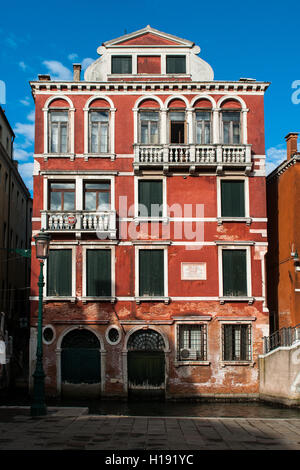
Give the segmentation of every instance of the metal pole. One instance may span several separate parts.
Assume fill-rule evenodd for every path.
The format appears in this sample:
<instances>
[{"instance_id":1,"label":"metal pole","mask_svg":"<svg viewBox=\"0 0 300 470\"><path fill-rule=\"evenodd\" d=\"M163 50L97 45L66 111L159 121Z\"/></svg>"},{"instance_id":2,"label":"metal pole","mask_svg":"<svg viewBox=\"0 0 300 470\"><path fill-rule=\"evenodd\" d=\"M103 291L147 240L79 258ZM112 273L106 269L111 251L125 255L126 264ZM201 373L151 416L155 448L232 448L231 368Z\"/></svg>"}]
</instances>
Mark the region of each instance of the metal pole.
<instances>
[{"instance_id":1,"label":"metal pole","mask_svg":"<svg viewBox=\"0 0 300 470\"><path fill-rule=\"evenodd\" d=\"M36 364L36 368L33 376L34 380L33 395L33 402L31 406L31 416L41 416L47 414L47 410L45 402L45 374L43 368L43 357L42 334L43 312L43 288L44 284L43 275L43 268L44 262L40 260L40 273L38 282L39 292L39 300L37 340Z\"/></svg>"}]
</instances>

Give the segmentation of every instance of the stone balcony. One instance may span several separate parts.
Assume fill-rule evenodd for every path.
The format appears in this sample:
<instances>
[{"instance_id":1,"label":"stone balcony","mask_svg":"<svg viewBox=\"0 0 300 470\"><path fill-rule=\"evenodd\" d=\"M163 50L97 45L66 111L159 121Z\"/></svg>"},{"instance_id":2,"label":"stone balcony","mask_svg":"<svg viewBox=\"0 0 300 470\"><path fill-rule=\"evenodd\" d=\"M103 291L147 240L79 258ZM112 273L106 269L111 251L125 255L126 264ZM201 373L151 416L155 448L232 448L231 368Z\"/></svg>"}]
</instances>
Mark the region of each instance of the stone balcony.
<instances>
[{"instance_id":1,"label":"stone balcony","mask_svg":"<svg viewBox=\"0 0 300 470\"><path fill-rule=\"evenodd\" d=\"M154 145L134 144L134 162L133 164L135 173L139 173L143 169L162 169L166 173L173 171L186 169L191 173L204 170L213 170L220 174L226 169L235 169L244 171L247 175L251 170L252 165L251 156L251 145L234 145L214 144L208 145L186 144L176 144Z\"/></svg>"},{"instance_id":2,"label":"stone balcony","mask_svg":"<svg viewBox=\"0 0 300 470\"><path fill-rule=\"evenodd\" d=\"M70 211L54 211L48 210L46 211L42 210L41 213L42 228L48 232L71 233L75 233L77 237L80 237L82 233L96 233L100 239L116 239L116 211L112 210L110 211L96 212L80 210Z\"/></svg>"}]
</instances>

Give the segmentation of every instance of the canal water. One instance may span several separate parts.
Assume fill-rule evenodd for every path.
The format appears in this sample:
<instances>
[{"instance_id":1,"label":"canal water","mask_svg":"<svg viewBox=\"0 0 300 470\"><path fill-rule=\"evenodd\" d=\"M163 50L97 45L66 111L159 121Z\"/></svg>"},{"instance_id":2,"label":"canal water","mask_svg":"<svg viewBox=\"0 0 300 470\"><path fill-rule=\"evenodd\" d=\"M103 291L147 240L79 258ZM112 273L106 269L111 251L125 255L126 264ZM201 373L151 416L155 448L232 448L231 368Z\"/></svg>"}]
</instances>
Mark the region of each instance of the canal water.
<instances>
[{"instance_id":1,"label":"canal water","mask_svg":"<svg viewBox=\"0 0 300 470\"><path fill-rule=\"evenodd\" d=\"M88 401L84 400L67 399L63 400L51 399L46 399L46 403L48 407L55 406L63 407L78 406L88 407L90 414L103 415L130 416L150 416L173 417L210 417L245 418L281 418L285 419L296 418L300 419L300 407L296 408L285 407L281 405L264 402L231 402L227 401L221 402L173 401L145 400L131 400L127 401L109 400L92 400ZM0 406L30 406L31 400L27 393L22 393L18 392L0 393Z\"/></svg>"}]
</instances>

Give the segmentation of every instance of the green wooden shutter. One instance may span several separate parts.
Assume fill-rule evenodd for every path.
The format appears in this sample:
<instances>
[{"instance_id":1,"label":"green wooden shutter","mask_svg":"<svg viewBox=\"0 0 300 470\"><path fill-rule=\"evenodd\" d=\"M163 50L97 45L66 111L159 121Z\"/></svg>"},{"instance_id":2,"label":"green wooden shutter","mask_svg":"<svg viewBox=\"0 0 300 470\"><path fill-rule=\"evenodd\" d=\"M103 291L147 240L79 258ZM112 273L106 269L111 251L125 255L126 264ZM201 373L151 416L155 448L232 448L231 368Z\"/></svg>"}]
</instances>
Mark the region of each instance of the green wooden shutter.
<instances>
[{"instance_id":1,"label":"green wooden shutter","mask_svg":"<svg viewBox=\"0 0 300 470\"><path fill-rule=\"evenodd\" d=\"M247 279L246 256L246 250L222 250L223 262L223 296L247 296Z\"/></svg>"},{"instance_id":2,"label":"green wooden shutter","mask_svg":"<svg viewBox=\"0 0 300 470\"><path fill-rule=\"evenodd\" d=\"M186 57L184 56L167 56L166 61L166 68L167 73L186 73Z\"/></svg>"},{"instance_id":3,"label":"green wooden shutter","mask_svg":"<svg viewBox=\"0 0 300 470\"><path fill-rule=\"evenodd\" d=\"M145 206L147 210L147 214L143 213L143 208L139 214L140 216L157 217L162 217L162 212L163 196L162 181L160 180L139 180L139 203Z\"/></svg>"},{"instance_id":4,"label":"green wooden shutter","mask_svg":"<svg viewBox=\"0 0 300 470\"><path fill-rule=\"evenodd\" d=\"M111 297L111 250L104 250L87 250L86 262L87 282L87 296L106 296Z\"/></svg>"},{"instance_id":5,"label":"green wooden shutter","mask_svg":"<svg viewBox=\"0 0 300 470\"><path fill-rule=\"evenodd\" d=\"M131 74L132 72L132 57L130 56L112 56L111 69L112 74L116 73L119 74Z\"/></svg>"},{"instance_id":6,"label":"green wooden shutter","mask_svg":"<svg viewBox=\"0 0 300 470\"><path fill-rule=\"evenodd\" d=\"M164 250L139 250L139 296L164 296Z\"/></svg>"},{"instance_id":7,"label":"green wooden shutter","mask_svg":"<svg viewBox=\"0 0 300 470\"><path fill-rule=\"evenodd\" d=\"M47 296L72 296L72 250L67 249L65 250L50 250L48 259L47 264Z\"/></svg>"},{"instance_id":8,"label":"green wooden shutter","mask_svg":"<svg viewBox=\"0 0 300 470\"><path fill-rule=\"evenodd\" d=\"M234 345L233 325L223 325L223 334L224 348L224 352L223 359L229 361L233 359Z\"/></svg>"},{"instance_id":9,"label":"green wooden shutter","mask_svg":"<svg viewBox=\"0 0 300 470\"><path fill-rule=\"evenodd\" d=\"M221 213L222 217L245 217L245 206L244 185L244 181L234 180L236 181L230 180L232 181L221 181Z\"/></svg>"}]
</instances>

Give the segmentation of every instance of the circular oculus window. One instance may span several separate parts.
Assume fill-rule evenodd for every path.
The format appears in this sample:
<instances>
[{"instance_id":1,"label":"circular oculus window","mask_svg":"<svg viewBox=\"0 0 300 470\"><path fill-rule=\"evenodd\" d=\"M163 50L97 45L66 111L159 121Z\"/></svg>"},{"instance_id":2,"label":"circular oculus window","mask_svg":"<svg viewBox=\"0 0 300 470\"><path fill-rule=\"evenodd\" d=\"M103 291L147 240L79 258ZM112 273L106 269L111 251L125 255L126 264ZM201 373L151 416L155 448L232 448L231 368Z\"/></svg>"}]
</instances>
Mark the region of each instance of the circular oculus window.
<instances>
[{"instance_id":1,"label":"circular oculus window","mask_svg":"<svg viewBox=\"0 0 300 470\"><path fill-rule=\"evenodd\" d=\"M50 344L54 341L55 337L55 330L52 325L48 325L43 328L43 342L46 344Z\"/></svg>"},{"instance_id":2,"label":"circular oculus window","mask_svg":"<svg viewBox=\"0 0 300 470\"><path fill-rule=\"evenodd\" d=\"M118 344L120 342L121 338L121 334L120 329L116 326L112 326L108 328L106 332L106 339L109 344L114 345Z\"/></svg>"}]
</instances>

